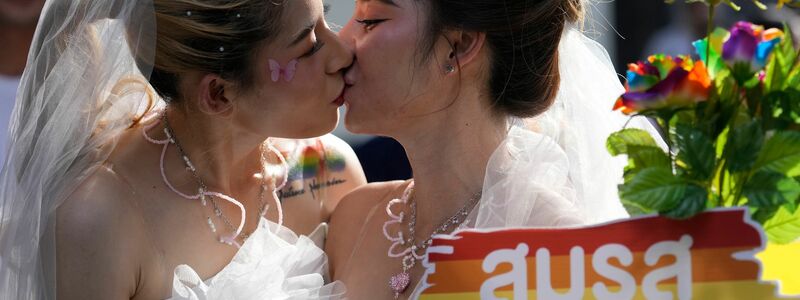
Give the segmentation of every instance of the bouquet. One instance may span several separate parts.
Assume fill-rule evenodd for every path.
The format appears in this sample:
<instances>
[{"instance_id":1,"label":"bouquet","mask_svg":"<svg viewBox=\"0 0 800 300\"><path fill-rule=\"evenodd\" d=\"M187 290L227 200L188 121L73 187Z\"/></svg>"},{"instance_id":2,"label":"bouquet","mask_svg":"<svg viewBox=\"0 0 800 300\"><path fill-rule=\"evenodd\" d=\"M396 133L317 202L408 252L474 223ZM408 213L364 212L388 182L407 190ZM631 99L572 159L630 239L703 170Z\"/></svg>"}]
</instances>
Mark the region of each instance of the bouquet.
<instances>
[{"instance_id":1,"label":"bouquet","mask_svg":"<svg viewBox=\"0 0 800 300\"><path fill-rule=\"evenodd\" d=\"M747 206L754 220L762 224L771 242L782 244L793 242L800 237L800 116L800 53L795 46L789 29L766 28L746 22L739 22L729 29L709 27L708 36L695 42L696 56L680 56L652 55L647 60L628 65L626 92L617 101L614 108L632 116L646 116L653 120L667 145L659 145L648 132L637 129L624 129L611 135L606 142L611 155L628 155L623 184L619 188L620 198L632 214L656 212L666 217L682 219L691 217L709 208ZM709 21L711 25L716 6L723 4L739 9L731 0L687 1L704 2L710 6ZM797 5L796 1L778 0L778 6Z\"/></svg>"}]
</instances>

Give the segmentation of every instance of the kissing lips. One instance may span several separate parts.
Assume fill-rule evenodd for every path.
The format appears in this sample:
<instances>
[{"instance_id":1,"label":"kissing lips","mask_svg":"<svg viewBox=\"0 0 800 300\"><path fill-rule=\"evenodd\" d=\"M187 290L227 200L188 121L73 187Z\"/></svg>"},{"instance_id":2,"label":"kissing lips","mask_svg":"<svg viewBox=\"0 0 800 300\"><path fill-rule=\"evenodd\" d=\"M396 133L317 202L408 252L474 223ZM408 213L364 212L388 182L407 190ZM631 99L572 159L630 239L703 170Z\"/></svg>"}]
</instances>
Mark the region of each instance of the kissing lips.
<instances>
[{"instance_id":1,"label":"kissing lips","mask_svg":"<svg viewBox=\"0 0 800 300\"><path fill-rule=\"evenodd\" d=\"M343 86L341 93L340 94L332 103L338 107L340 107L344 105L345 101L344 97L345 89Z\"/></svg>"}]
</instances>

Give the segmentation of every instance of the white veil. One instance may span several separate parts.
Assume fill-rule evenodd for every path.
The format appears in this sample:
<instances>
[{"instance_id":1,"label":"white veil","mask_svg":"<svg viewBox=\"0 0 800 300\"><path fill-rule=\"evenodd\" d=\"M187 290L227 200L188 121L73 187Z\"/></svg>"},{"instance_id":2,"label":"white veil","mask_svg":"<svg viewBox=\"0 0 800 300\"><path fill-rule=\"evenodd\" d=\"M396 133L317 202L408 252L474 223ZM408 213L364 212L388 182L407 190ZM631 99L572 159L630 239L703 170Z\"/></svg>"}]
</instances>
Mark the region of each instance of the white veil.
<instances>
[{"instance_id":1,"label":"white veil","mask_svg":"<svg viewBox=\"0 0 800 300\"><path fill-rule=\"evenodd\" d=\"M10 146L0 178L0 299L54 299L56 294L55 267L55 211L64 200L109 154L115 144L114 138L133 124L136 114L144 111L154 101L147 83L155 51L155 23L152 2L147 0L48 0L43 9L20 86L10 126Z\"/></svg>"},{"instance_id":2,"label":"white veil","mask_svg":"<svg viewBox=\"0 0 800 300\"><path fill-rule=\"evenodd\" d=\"M587 37L573 25L564 31L559 48L559 66L561 82L554 104L548 111L534 118L522 120L510 120L511 126L508 136L494 153L488 163L480 205L473 214L476 219L474 228L546 227L593 224L629 216L618 198L617 185L621 183L626 159L622 157L612 157L606 149L606 137L626 126L640 128L656 133L655 129L646 118L632 119L612 110L614 102L624 91L607 53L601 45Z\"/></svg>"}]
</instances>

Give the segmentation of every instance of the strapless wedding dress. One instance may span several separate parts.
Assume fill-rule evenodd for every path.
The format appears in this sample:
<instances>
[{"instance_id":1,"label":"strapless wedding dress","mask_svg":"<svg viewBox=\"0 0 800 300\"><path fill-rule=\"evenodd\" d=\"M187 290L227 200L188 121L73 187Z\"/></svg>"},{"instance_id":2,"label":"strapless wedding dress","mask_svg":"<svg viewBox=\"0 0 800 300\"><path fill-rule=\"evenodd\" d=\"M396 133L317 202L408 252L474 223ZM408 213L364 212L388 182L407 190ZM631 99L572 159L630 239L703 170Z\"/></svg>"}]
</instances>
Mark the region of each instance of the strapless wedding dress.
<instances>
[{"instance_id":1,"label":"strapless wedding dress","mask_svg":"<svg viewBox=\"0 0 800 300\"><path fill-rule=\"evenodd\" d=\"M309 237L296 235L289 229L262 218L257 228L245 242L228 265L216 275L210 279L203 281L189 265L178 266L175 270L171 300L242 299L250 300L277 299L344 299L345 287L341 282L326 283L328 270L327 257L321 248L327 231L327 226L323 223Z\"/></svg>"}]
</instances>

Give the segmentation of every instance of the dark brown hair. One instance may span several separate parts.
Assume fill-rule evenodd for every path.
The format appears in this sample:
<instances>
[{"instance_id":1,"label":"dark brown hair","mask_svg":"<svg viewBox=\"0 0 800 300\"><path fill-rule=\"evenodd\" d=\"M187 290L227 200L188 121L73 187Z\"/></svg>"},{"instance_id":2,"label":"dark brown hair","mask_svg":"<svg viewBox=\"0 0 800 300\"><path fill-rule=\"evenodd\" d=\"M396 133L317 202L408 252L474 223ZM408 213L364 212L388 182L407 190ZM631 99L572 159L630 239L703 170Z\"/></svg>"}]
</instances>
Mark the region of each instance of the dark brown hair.
<instances>
[{"instance_id":1,"label":"dark brown hair","mask_svg":"<svg viewBox=\"0 0 800 300\"><path fill-rule=\"evenodd\" d=\"M436 38L445 30L453 29L486 33L487 45L491 52L491 70L489 86L493 100L493 106L498 113L522 118L535 116L545 111L554 101L560 82L558 63L558 47L563 32L568 23L577 23L583 20L583 0L419 0L426 3L430 13L430 29L427 35L427 51L431 52Z\"/></svg>"},{"instance_id":2,"label":"dark brown hair","mask_svg":"<svg viewBox=\"0 0 800 300\"><path fill-rule=\"evenodd\" d=\"M190 71L199 71L218 75L237 84L246 89L252 85L254 68L251 62L260 46L274 38L280 29L282 11L285 5L281 5L281 0L154 0L157 28L156 39L155 62L150 82L157 92L166 99L177 99L181 96L178 86L182 75Z\"/></svg>"}]
</instances>

